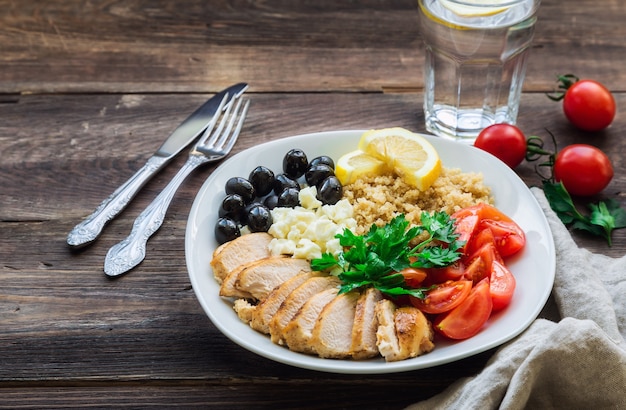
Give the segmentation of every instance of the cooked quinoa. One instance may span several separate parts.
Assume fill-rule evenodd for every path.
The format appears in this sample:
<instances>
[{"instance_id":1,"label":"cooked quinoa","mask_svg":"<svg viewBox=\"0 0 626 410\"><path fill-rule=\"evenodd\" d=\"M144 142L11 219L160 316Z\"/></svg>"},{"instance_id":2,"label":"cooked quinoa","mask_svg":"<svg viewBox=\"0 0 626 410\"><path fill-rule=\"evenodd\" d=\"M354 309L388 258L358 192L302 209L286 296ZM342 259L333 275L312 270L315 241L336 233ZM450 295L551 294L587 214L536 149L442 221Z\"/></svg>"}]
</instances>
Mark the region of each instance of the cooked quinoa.
<instances>
[{"instance_id":1,"label":"cooked quinoa","mask_svg":"<svg viewBox=\"0 0 626 410\"><path fill-rule=\"evenodd\" d=\"M354 206L354 216L357 222L356 234L364 234L372 224L382 226L401 213L410 221L417 224L422 211L434 212L441 211L451 214L456 211L480 202L494 203L490 190L484 183L482 173L463 173L460 169L443 167L441 174L430 188L423 192L409 185L400 178L390 174L386 175L361 178L355 182L344 187L344 197Z\"/></svg>"}]
</instances>

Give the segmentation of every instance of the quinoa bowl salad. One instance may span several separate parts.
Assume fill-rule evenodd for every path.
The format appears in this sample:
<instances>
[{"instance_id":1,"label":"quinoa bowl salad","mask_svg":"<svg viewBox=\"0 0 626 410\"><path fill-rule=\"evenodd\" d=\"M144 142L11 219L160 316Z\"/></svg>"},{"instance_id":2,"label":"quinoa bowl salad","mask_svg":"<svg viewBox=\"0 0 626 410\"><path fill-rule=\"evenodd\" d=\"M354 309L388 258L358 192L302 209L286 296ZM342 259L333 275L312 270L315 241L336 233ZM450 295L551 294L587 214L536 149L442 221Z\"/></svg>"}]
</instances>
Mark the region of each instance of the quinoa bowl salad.
<instances>
[{"instance_id":1,"label":"quinoa bowl salad","mask_svg":"<svg viewBox=\"0 0 626 410\"><path fill-rule=\"evenodd\" d=\"M480 175L478 179L463 177L468 190L474 190L473 195L483 197L517 221L528 237L526 248L512 260L510 268L516 278L518 286L514 300L507 309L494 315L480 333L470 339L459 341L438 341L436 349L425 355L398 362L388 363L381 359L372 359L360 361L324 359L291 351L272 343L267 336L258 333L240 320L234 311L232 301L219 297L219 287L212 275L210 266L211 256L218 244L213 235L214 227L226 180L234 176L246 176L255 165L263 165L275 169L281 168L282 154L295 147L303 149L311 156L326 155L336 158L354 149L364 130L349 130L309 134L286 138L251 148L232 157L215 170L200 190L191 209L186 232L186 260L190 279L199 302L213 323L225 336L246 349L276 361L304 368L339 373L385 373L411 370L439 365L479 353L504 343L523 331L537 316L548 298L554 278L554 249L550 232L542 212L529 190L514 172L490 155L471 147L426 136L439 153L443 167L442 178L459 179L459 172ZM366 217L368 208L382 208L375 203L355 203L355 218ZM347 189L344 196L354 201L360 189L369 190L367 185L360 186L355 184L351 189ZM444 191L449 184L443 180L434 184L436 196L457 194ZM381 204L392 204L391 200L381 193ZM393 186L392 193L402 190L402 186ZM364 183L382 184L365 178ZM408 215L412 210L403 209Z\"/></svg>"}]
</instances>

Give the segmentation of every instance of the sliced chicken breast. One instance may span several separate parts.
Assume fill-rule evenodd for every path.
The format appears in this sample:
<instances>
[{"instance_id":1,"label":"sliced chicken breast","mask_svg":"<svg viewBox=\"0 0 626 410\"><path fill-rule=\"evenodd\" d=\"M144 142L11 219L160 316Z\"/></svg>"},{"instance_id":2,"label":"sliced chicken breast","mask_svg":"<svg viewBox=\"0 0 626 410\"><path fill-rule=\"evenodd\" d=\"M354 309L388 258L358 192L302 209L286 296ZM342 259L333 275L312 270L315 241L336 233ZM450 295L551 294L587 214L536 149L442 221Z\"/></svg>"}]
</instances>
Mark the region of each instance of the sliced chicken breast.
<instances>
[{"instance_id":1,"label":"sliced chicken breast","mask_svg":"<svg viewBox=\"0 0 626 410\"><path fill-rule=\"evenodd\" d=\"M282 331L308 299L317 293L327 289L338 287L340 281L336 277L330 276L321 276L319 277L313 277L307 280L299 286L292 292L288 296L283 302L280 307L270 321L269 325L271 340L275 343L283 345L284 343Z\"/></svg>"},{"instance_id":2,"label":"sliced chicken breast","mask_svg":"<svg viewBox=\"0 0 626 410\"><path fill-rule=\"evenodd\" d=\"M378 326L375 309L376 303L382 299L382 295L380 291L374 288L369 288L360 295L356 306L355 317L352 332L352 341L351 354L353 358L358 360L365 359L377 356L379 353L376 343L376 333Z\"/></svg>"},{"instance_id":3,"label":"sliced chicken breast","mask_svg":"<svg viewBox=\"0 0 626 410\"><path fill-rule=\"evenodd\" d=\"M306 273L301 273L289 279L277 287L269 294L267 298L258 304L254 310L250 322L250 326L254 329L265 334L270 334L269 324L272 318L276 313L285 299L299 286L316 273L310 272L304 272Z\"/></svg>"},{"instance_id":4,"label":"sliced chicken breast","mask_svg":"<svg viewBox=\"0 0 626 410\"><path fill-rule=\"evenodd\" d=\"M221 284L225 277L233 270L239 266L255 260L266 258L270 256L269 244L273 237L269 234L264 232L259 232L244 235L234 240L219 246L214 252L212 260L210 264L217 282Z\"/></svg>"},{"instance_id":5,"label":"sliced chicken breast","mask_svg":"<svg viewBox=\"0 0 626 410\"><path fill-rule=\"evenodd\" d=\"M314 295L307 301L303 305L289 323L285 327L282 332L283 338L286 344L291 350L304 353L314 354L315 352L311 345L312 332L316 322L323 308L337 297L338 289L337 287L324 290Z\"/></svg>"},{"instance_id":6,"label":"sliced chicken breast","mask_svg":"<svg viewBox=\"0 0 626 410\"><path fill-rule=\"evenodd\" d=\"M306 273L311 272L310 262L304 259L278 256L263 259L241 270L236 281L235 288L242 292L248 293L254 298L261 301L267 298L270 293L277 287L289 279L301 273Z\"/></svg>"},{"instance_id":7,"label":"sliced chicken breast","mask_svg":"<svg viewBox=\"0 0 626 410\"><path fill-rule=\"evenodd\" d=\"M403 360L417 356L430 351L434 348L432 327L426 318L420 310L416 308L407 306L398 308L391 301L384 299L376 304L375 310L379 325L377 332L377 345L380 353L388 362Z\"/></svg>"},{"instance_id":8,"label":"sliced chicken breast","mask_svg":"<svg viewBox=\"0 0 626 410\"><path fill-rule=\"evenodd\" d=\"M360 296L358 292L353 291L339 295L323 308L316 322L312 332L311 345L315 352L322 358L335 358L337 359L350 357L352 353L352 333L357 303Z\"/></svg>"}]
</instances>

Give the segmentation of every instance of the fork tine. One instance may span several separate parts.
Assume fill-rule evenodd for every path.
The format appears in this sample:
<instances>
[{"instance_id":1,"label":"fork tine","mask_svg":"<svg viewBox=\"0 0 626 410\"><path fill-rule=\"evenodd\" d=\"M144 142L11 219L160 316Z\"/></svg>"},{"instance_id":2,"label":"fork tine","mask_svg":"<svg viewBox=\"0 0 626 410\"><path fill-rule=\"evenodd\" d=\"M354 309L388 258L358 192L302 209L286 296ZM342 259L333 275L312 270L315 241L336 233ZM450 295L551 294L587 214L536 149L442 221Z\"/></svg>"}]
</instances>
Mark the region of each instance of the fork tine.
<instances>
[{"instance_id":1,"label":"fork tine","mask_svg":"<svg viewBox=\"0 0 626 410\"><path fill-rule=\"evenodd\" d=\"M226 145L223 149L224 153L229 153L237 140L245 119L247 115L248 108L251 100L246 100L245 104L241 113L238 118L239 118L238 122L234 131L231 135L230 139L227 141ZM238 106L237 108L239 108L239 104Z\"/></svg>"},{"instance_id":2,"label":"fork tine","mask_svg":"<svg viewBox=\"0 0 626 410\"><path fill-rule=\"evenodd\" d=\"M232 113L230 112L234 102L234 98L227 108L217 130L213 134L209 141L203 144L198 144L197 150L207 155L215 155L217 150L222 155L228 154L234 145L242 128L248 109L250 101L246 100L243 110L240 111L243 100L239 99ZM232 131L234 125L236 130Z\"/></svg>"},{"instance_id":3,"label":"fork tine","mask_svg":"<svg viewBox=\"0 0 626 410\"><path fill-rule=\"evenodd\" d=\"M208 138L212 136L211 143L215 141L215 134L213 134L213 130L218 120L222 116L218 113L220 113L232 105L233 104L226 104L229 99L229 95L230 94L226 93L216 111L217 114L213 116L207 127L204 131L202 135L196 144L198 146L205 145ZM233 99L238 97L237 95Z\"/></svg>"}]
</instances>

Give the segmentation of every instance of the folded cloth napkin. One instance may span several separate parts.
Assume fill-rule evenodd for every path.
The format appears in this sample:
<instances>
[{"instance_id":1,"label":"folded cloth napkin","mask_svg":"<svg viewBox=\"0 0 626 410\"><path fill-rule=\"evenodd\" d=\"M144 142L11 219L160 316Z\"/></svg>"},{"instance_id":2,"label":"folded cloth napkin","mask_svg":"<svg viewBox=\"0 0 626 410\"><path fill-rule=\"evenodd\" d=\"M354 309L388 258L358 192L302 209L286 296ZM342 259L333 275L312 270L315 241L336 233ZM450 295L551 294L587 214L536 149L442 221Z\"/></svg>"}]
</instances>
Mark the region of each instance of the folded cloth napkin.
<instances>
[{"instance_id":1,"label":"folded cloth napkin","mask_svg":"<svg viewBox=\"0 0 626 410\"><path fill-rule=\"evenodd\" d=\"M561 319L554 321L541 318L536 320L521 335L499 348L480 373L475 376L458 380L443 392L425 401L409 406L407 410L441 409L626 409L626 255L618 259L593 253L577 247L566 228L551 209L541 189L531 188L547 218L554 238L556 254L556 275L552 295Z\"/></svg>"}]
</instances>

